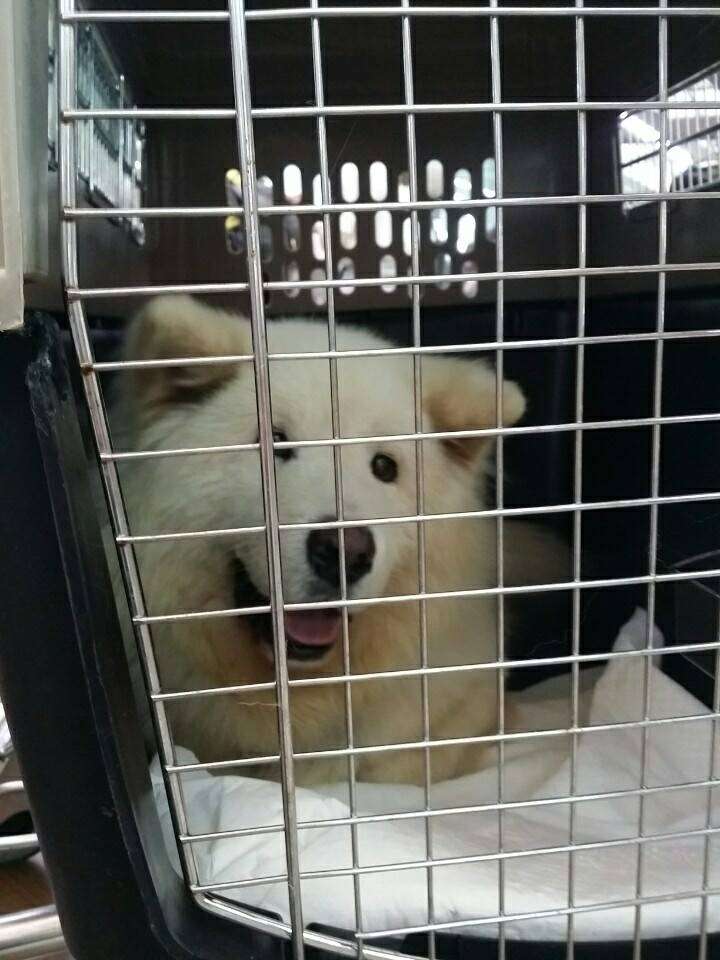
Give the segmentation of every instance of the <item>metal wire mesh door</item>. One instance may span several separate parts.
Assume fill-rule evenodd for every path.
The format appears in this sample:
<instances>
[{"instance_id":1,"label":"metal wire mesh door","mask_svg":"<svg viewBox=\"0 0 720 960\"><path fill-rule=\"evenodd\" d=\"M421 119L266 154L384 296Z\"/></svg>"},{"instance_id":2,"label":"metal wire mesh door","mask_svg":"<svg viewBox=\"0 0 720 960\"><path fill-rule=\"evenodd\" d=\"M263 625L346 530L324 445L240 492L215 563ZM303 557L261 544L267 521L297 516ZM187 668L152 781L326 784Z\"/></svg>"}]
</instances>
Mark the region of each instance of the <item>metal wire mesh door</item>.
<instances>
[{"instance_id":1,"label":"metal wire mesh door","mask_svg":"<svg viewBox=\"0 0 720 960\"><path fill-rule=\"evenodd\" d=\"M718 337L719 330L666 330L666 290L669 276L718 270L715 260L668 262L669 201L701 205L720 198L707 165L701 175L702 196L692 190L692 172L678 175L675 148L702 135L700 128L679 136L673 123L684 110L718 115L720 101L705 88L670 90L667 34L671 19L718 15L718 9L683 6L575 5L543 7L447 5L326 6L315 0L306 6L246 9L244 0L229 0L227 10L93 10L60 0L60 141L63 259L69 313L158 736L158 746L188 889L208 909L292 939L294 955L301 959L308 944L368 958L394 955L386 939L424 933L429 957L436 957L438 936L483 927L496 932L500 957L504 957L511 925L550 916L564 918L568 957L574 956L577 917L610 908L634 910L633 954L642 956L642 907L685 897L699 903L699 951L706 956L711 878L715 729L720 697L716 681L709 721L712 727L706 776L691 785L708 793L705 821L688 832L702 845L701 883L686 894L648 894L645 849L659 838L646 829L646 805L660 791L686 788L688 784L653 785L647 773L651 731L666 722L696 721L697 716L657 718L652 711L653 633L658 585L698 578L698 570L662 572L658 569L659 508L718 496L717 491L667 497L661 490L662 430L667 424L708 423L720 418L717 411L666 416L663 410L664 353L667 341ZM77 232L80 222L105 215L76 201L77 128L90 121L230 120L236 127L247 254L247 281L84 288L78 266ZM180 358L98 362L93 355L86 305L107 296L131 298L164 293L248 295L253 351L244 354L184 357L183 364L252 366L257 404L257 441L212 447L129 451L114 447L104 406L100 375L180 366ZM157 615L147 608L136 550L147 542L198 537L238 536L248 532L264 536L270 574L267 605L215 610L211 616L271 615L276 678L270 683L178 692L164 689L151 633L158 624L210 617L201 610ZM235 104L227 107L78 108L77 31L81 23L217 23L225 25ZM303 870L298 837L325 824L298 819L295 762L313 755L293 748L291 697L305 682L289 675L284 621L287 611L340 608L344 672L323 681L343 687L348 743L343 749L316 751L346 760L350 815L332 822L350 831L351 866ZM263 521L253 528L136 534L125 509L119 464L143 458L223 454L257 452L261 462ZM384 517L382 523L415 528L417 592L353 600L348 589L345 537L358 522L345 517L342 452L348 446L389 440L413 445L415 510L409 515ZM446 211L492 211L494 270L424 273L424 214L437 208L437 199L421 199L417 118L483 114L491 124L493 183L489 196L444 199ZM409 296L411 337L408 346L342 351L338 346L337 300L349 281L339 267L336 217L390 212L409 218L408 272L391 278ZM419 681L422 735L414 742L368 746L353 742L353 694L357 684L387 677L384 673L351 674L349 617L360 605L418 604L419 665L399 672ZM328 362L332 436L304 443L332 450L335 518L283 524L277 500L276 455L300 445L274 435L270 374L273 363L312 359ZM571 653L537 661L570 671L570 718L562 727L520 733L507 728L506 675L517 663L507 654L506 600L517 595L566 591L572 604ZM579 790L578 753L583 733L581 665L623 659L642 663L639 717L606 727L636 729L641 742L638 785L590 795ZM167 710L179 700L270 689L276 693L279 728L277 755L206 763L179 763ZM399 38L402 103L328 105L324 88L324 24L375 19L391 22ZM337 174L329 156L327 123L334 117L400 117L408 182L402 200L338 201L333 192ZM479 20L488 27L490 95L486 102L417 102L413 36L419 19ZM502 24L509 19L541 16L565 19L574 29L575 97L557 102L508 100L503 93ZM184 795L184 776L204 770L240 769L262 761L278 765L282 787L283 824L198 834L191 826ZM503 133L508 113L568 113L576 119L576 191L548 196L506 196ZM342 431L337 363L350 354L355 358L383 355L410 357L413 389L412 428L401 434L348 438ZM657 88L650 100L588 100L586 88L586 23L594 17L642 18L656 26ZM481 429L427 430L423 420L423 358L433 354L495 354L494 423ZM461 514L428 513L424 476L425 442L472 438L496 441L495 505ZM314 92L313 105L255 107L247 26L268 21L301 21L307 28ZM507 353L551 347L573 350L572 416L566 421L508 427L503 386ZM321 188L313 203L261 204L254 139L259 125L301 119L312 124ZM652 348L652 391L646 416L585 420L585 360L589 346L642 343ZM505 505L505 458L507 437L555 433L572 437L572 496L567 502L524 508ZM427 585L427 526L440 520L467 520L494 519L496 584L438 592ZM648 490L644 496L602 501L584 499L585 432L645 427L650 437ZM506 520L526 515L567 515L572 523L572 572L564 580L519 587L505 582ZM434 667L428 653L428 603L482 596L496 600L496 657L489 662ZM589 511L641 507L648 510L647 569L639 575L588 578L583 569L583 519ZM430 679L461 671L493 671L497 680L498 724L491 734L437 741L430 724ZM576 211L576 248L574 264L550 269L507 269L506 211L545 205ZM583 591L629 586L646 589L647 631L641 650L584 654L581 639ZM494 331L488 338L436 348L423 342L422 289L471 283L494 290ZM416 750L424 757L423 802L417 811L368 815L357 811L357 759L382 750ZM339 601L286 603L280 537L289 530L337 530L339 563ZM597 206L626 207L651 202L657 208L657 251L651 262L593 266L588 260L588 211ZM507 284L548 279L575 282L576 327L563 338L506 338ZM460 744L489 744L497 749L497 797L459 807L432 805L431 751ZM657 283L654 329L639 333L587 334L588 283L595 277L643 276ZM507 743L542 738L565 737L570 754L567 791L545 799L508 798L504 787ZM328 349L277 355L268 346L265 299L268 293L324 290ZM287 215L318 218L323 238L318 278L267 279L262 271L262 228L268 221ZM196 845L237 836L283 835L287 868L282 874L214 881L203 877L196 862ZM426 922L368 929L364 924L362 878L402 870L420 871L426 883ZM438 919L435 880L439 868L485 862L497 866L497 909L488 915ZM521 913L506 904L506 865L544 854L567 857L567 903ZM637 850L632 896L589 904L576 898L576 858L620 846ZM305 929L302 883L336 878L352 880L356 925L353 940ZM626 151L618 191L589 193L588 115L595 110L617 114ZM425 855L403 862L364 864L357 832L362 825L406 819L422 823ZM434 857L432 823L466 812L496 817L497 851ZM568 809L567 843L519 850L505 842L509 813L556 805ZM632 798L638 802L638 826L634 836L588 841L576 839L577 810L585 803ZM288 923L227 902L223 894L265 884L288 886ZM117 217L222 219L236 207L118 207ZM379 269L351 279L355 288L373 293L389 283ZM715 644L686 644L676 652L720 650Z\"/></svg>"}]
</instances>

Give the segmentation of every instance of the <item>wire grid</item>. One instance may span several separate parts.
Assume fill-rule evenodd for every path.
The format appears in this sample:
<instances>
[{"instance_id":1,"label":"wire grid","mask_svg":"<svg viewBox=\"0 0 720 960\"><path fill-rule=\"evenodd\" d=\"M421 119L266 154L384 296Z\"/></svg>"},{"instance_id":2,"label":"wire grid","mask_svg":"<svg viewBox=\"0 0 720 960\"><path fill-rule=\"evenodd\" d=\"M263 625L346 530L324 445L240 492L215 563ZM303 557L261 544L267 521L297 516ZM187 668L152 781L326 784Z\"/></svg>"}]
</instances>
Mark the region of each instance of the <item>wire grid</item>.
<instances>
[{"instance_id":1,"label":"wire grid","mask_svg":"<svg viewBox=\"0 0 720 960\"><path fill-rule=\"evenodd\" d=\"M668 99L668 20L674 17L719 16L720 8L608 6L504 7L494 0L487 7L435 6L321 7L313 0L308 8L245 10L243 0L229 0L225 11L77 10L75 0L60 0L60 139L63 261L70 317L144 668L188 888L210 909L233 915L254 926L292 937L294 956L301 960L306 945L332 948L343 955L390 956L395 952L373 945L373 939L428 932L428 957L436 956L436 933L497 925L499 957L504 957L507 922L550 916L567 916L567 958L575 956L574 920L579 914L623 906L636 907L634 957L641 960L643 904L701 897L700 957L707 955L708 898L720 892L710 886L711 839L720 828L713 826L711 796L717 782L714 760L720 705L720 685L716 668L709 777L700 782L653 786L647 781L647 746L651 728L699 721L697 715L653 719L650 710L652 656L650 628L644 649L581 654L580 602L583 590L626 585L647 585L649 625L653 623L657 584L720 576L720 570L657 572L658 510L663 505L720 500L720 492L665 496L660 495L661 428L668 424L709 423L720 419L720 412L666 417L661 408L664 342L719 337L720 330L666 331L665 298L668 273L720 269L720 263L667 263L667 200L699 200L698 194L670 192L667 175L668 111L697 106ZM87 288L80 283L77 253L78 221L104 215L102 210L79 207L76 195L76 126L89 119L144 119L232 119L237 125L249 267L247 283ZM585 22L590 16L653 17L658 25L658 96L651 106L660 112L659 191L651 197L659 209L658 252L656 263L595 268L587 266L587 206L649 199L647 194L587 194L587 113L594 110L626 111L647 108L647 101L588 102L585 91ZM77 105L77 25L92 22L226 22L233 67L235 106L231 109L80 109ZM257 391L259 443L130 452L112 449L98 378L107 371L223 363L252 363ZM420 273L418 215L438 202L418 200L415 117L447 113L491 113L496 167L496 197L443 203L444 207L495 208L497 220L496 270L484 273L435 276ZM262 462L264 523L251 527L136 535L129 528L118 475L118 463L131 459L229 453L258 450ZM215 294L249 292L252 306L253 351L246 355L96 363L90 345L84 302L106 296L130 297L169 292ZM408 211L411 219L411 274L392 281L410 286L414 339L411 347L368 350L337 349L334 291L347 281L334 278L330 217L338 212ZM232 537L251 532L266 535L271 585L269 605L149 616L134 551L137 544L204 537ZM422 688L423 738L411 743L358 746L353 743L353 686L384 677L386 673L350 674L348 617L354 605L420 603L421 667L394 671L392 677L418 677ZM261 613L272 614L277 679L273 682L169 692L161 688L151 634L153 624ZM165 707L169 702L262 690L277 691L281 733L277 755L191 764L177 763ZM323 95L322 21L350 16L395 18L402 36L404 103L387 105L327 106ZM405 117L410 202L333 203L325 124L328 117L390 115ZM489 104L417 104L414 97L412 28L416 17L487 18L490 34L492 95ZM506 198L503 194L503 115L509 111L575 111L578 135L578 193L566 196ZM576 101L555 103L502 101L500 28L504 17L570 17L575 25ZM342 438L338 398L337 359L390 354L407 355L414 361L415 429L403 435ZM181 775L192 770L240 769L266 763L278 763L282 771L284 823L201 834L189 831ZM486 352L496 350L496 427L436 433L422 428L420 359L427 354ZM331 822L351 827L352 868L301 871L297 831L323 828L328 821L298 821L294 793L294 760L333 757L347 758L351 815ZM380 439L412 442L416 451L417 512L414 516L344 520L341 452L344 445L374 443ZM501 425L504 351L535 349L545 346L576 348L574 422L514 427ZM254 131L256 123L291 117L314 118L323 196L320 204L258 206L255 180ZM308 20L316 103L306 107L252 107L246 24L254 20ZM497 442L497 498L495 507L450 514L426 514L422 464L423 440L438 438L493 437ZM652 416L588 422L583 415L585 349L590 344L644 342L655 344ZM352 601L348 596L343 544L345 529L364 524L415 524L418 537L418 592ZM568 432L574 439L573 501L544 507L508 508L503 504L504 441L507 436ZM427 591L424 548L426 524L448 519L496 518L497 586L463 590ZM333 437L325 440L274 442L270 410L269 366L272 360L329 359ZM583 439L586 431L648 426L652 432L650 496L583 503ZM568 513L573 521L573 572L570 581L526 587L506 586L503 571L505 518ZM426 604L428 599L495 596L498 606L498 655L490 662L442 667L428 666ZM517 271L505 269L503 210L534 205L572 205L578 210L578 263L574 268ZM496 329L493 341L430 347L421 344L420 287L440 280L454 284L472 280L496 285ZM647 507L650 512L647 575L582 579L582 519L587 510ZM498 731L482 736L430 740L427 683L432 676L495 669L499 684ZM509 342L504 339L504 281L556 277L577 277L577 336ZM279 522L274 475L274 451L306 446L333 448L337 520L286 524ZM508 595L570 590L572 597L572 651L569 655L516 660L506 657L504 603ZM264 283L259 258L261 217L289 213L323 216L327 280ZM280 562L280 535L287 530L338 529L341 601L284 604ZM355 762L362 754L419 749L425 755L425 810L360 816L355 799ZM533 665L568 665L571 672L571 724L551 730L508 732L505 725L504 677L509 668ZM652 333L587 336L585 326L588 277L643 273L657 275L657 323ZM430 747L482 744L498 746L498 794L496 802L430 809ZM327 288L328 351L277 354L268 351L262 293L291 288ZM508 801L502 791L506 743L552 737L571 737L570 789L566 797ZM642 720L583 726L579 709L581 664L637 657L644 666ZM640 729L643 743L641 780L638 788L577 794L577 747L580 734L620 729ZM284 633L284 611L341 608L344 672L341 676L289 678ZM200 883L194 852L196 844L225 838L282 833L286 842L286 874L218 883ZM361 876L420 868L427 872L428 924L370 932L362 930ZM349 744L345 749L297 752L292 743L288 697L294 687L343 684ZM433 868L485 861L498 864L499 892L497 915L437 923L433 911ZM568 907L517 914L504 909L504 871L506 862L551 853L568 854ZM574 898L574 856L580 851L599 850L634 844L638 857L634 898L580 906ZM687 836L699 837L705 845L702 889L689 894L647 895L643 894L643 853L648 842ZM353 877L358 932L354 942L304 930L301 890L303 878ZM357 827L362 824L422 818L425 825L426 857L400 864L359 866ZM498 814L498 852L440 859L432 856L432 824L435 818L471 812ZM569 844L530 850L505 850L503 844L504 813L560 804L569 808ZM575 815L581 803L637 797L640 811L637 837L582 843L575 841ZM679 833L645 835L645 800L691 786L708 790L705 827ZM220 901L223 891L286 881L292 918L289 926ZM115 210L117 216L168 217L224 217L238 208L210 206ZM720 620L716 642L673 646L676 654L713 650L720 667ZM354 278L355 286L381 286L387 277ZM720 192L705 191L704 199L720 199Z\"/></svg>"}]
</instances>

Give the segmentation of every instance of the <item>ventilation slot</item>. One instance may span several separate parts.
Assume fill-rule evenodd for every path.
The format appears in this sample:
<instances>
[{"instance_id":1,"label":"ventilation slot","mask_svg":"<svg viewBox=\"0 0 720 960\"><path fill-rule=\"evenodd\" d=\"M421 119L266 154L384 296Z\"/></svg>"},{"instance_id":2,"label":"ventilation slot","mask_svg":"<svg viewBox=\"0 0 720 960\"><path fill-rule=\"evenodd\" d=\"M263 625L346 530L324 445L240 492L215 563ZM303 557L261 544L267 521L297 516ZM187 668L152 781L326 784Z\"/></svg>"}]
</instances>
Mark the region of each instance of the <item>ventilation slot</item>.
<instances>
[{"instance_id":1,"label":"ventilation slot","mask_svg":"<svg viewBox=\"0 0 720 960\"><path fill-rule=\"evenodd\" d=\"M311 298L314 304L318 306L325 306L327 301L327 289L323 287L311 288ZM322 281L326 279L326 274L324 268L314 268L310 274L310 279L313 281Z\"/></svg>"},{"instance_id":2,"label":"ventilation slot","mask_svg":"<svg viewBox=\"0 0 720 960\"><path fill-rule=\"evenodd\" d=\"M473 298L477 295L479 288L479 281L470 279L462 282L461 288L463 296L469 299ZM478 272L478 266L475 261L469 260L462 264L461 272L470 274Z\"/></svg>"},{"instance_id":3,"label":"ventilation slot","mask_svg":"<svg viewBox=\"0 0 720 960\"><path fill-rule=\"evenodd\" d=\"M391 254L385 254L380 260L379 265L380 277L385 278L393 278L397 277L397 270L395 257ZM383 284L380 289L385 293L393 293L397 288L397 284Z\"/></svg>"},{"instance_id":4,"label":"ventilation slot","mask_svg":"<svg viewBox=\"0 0 720 960\"><path fill-rule=\"evenodd\" d=\"M459 254L464 255L474 252L476 239L476 220L473 214L467 213L459 218L457 226L457 234L456 249Z\"/></svg>"},{"instance_id":5,"label":"ventilation slot","mask_svg":"<svg viewBox=\"0 0 720 960\"><path fill-rule=\"evenodd\" d=\"M300 220L297 215L292 214L283 216L283 241L285 250L291 253L295 253L299 251L301 247L301 233Z\"/></svg>"},{"instance_id":6,"label":"ventilation slot","mask_svg":"<svg viewBox=\"0 0 720 960\"><path fill-rule=\"evenodd\" d=\"M452 271L452 261L449 253L445 252L439 252L435 255L434 262L434 273L437 275L449 275ZM448 290L450 286L450 281L439 281L436 285L439 290Z\"/></svg>"},{"instance_id":7,"label":"ventilation slot","mask_svg":"<svg viewBox=\"0 0 720 960\"><path fill-rule=\"evenodd\" d=\"M283 171L283 190L285 198L289 204L297 204L301 203L303 195L302 174L299 167L294 164L288 164Z\"/></svg>"},{"instance_id":8,"label":"ventilation slot","mask_svg":"<svg viewBox=\"0 0 720 960\"><path fill-rule=\"evenodd\" d=\"M357 245L357 218L355 213L346 211L339 215L339 226L340 242L342 247L347 250L354 250Z\"/></svg>"},{"instance_id":9,"label":"ventilation slot","mask_svg":"<svg viewBox=\"0 0 720 960\"><path fill-rule=\"evenodd\" d=\"M388 193L388 174L386 165L382 162L376 161L370 165L369 172L369 190L371 199L376 202L381 202L387 199Z\"/></svg>"},{"instance_id":10,"label":"ventilation slot","mask_svg":"<svg viewBox=\"0 0 720 960\"><path fill-rule=\"evenodd\" d=\"M317 221L313 223L311 234L311 245L314 258L319 261L324 261L325 257L324 225L322 221Z\"/></svg>"},{"instance_id":11,"label":"ventilation slot","mask_svg":"<svg viewBox=\"0 0 720 960\"><path fill-rule=\"evenodd\" d=\"M344 257L339 260L337 267L338 278L344 280L350 280L355 279L355 271L353 259L349 257ZM355 287L351 285L347 286L342 286L339 288L342 295L349 296L354 292Z\"/></svg>"},{"instance_id":12,"label":"ventilation slot","mask_svg":"<svg viewBox=\"0 0 720 960\"><path fill-rule=\"evenodd\" d=\"M430 231L429 238L431 243L435 245L443 245L447 243L448 239L448 222L447 211L444 209L435 209L431 211L430 220Z\"/></svg>"},{"instance_id":13,"label":"ventilation slot","mask_svg":"<svg viewBox=\"0 0 720 960\"><path fill-rule=\"evenodd\" d=\"M444 192L444 171L442 162L436 159L428 161L426 168L426 192L429 199L438 199L442 197Z\"/></svg>"},{"instance_id":14,"label":"ventilation slot","mask_svg":"<svg viewBox=\"0 0 720 960\"><path fill-rule=\"evenodd\" d=\"M285 264L283 272L284 280L288 282L298 282L300 279L300 273L298 263L294 260L290 260ZM300 291L298 287L285 290L286 297L293 299L299 296Z\"/></svg>"},{"instance_id":15,"label":"ventilation slot","mask_svg":"<svg viewBox=\"0 0 720 960\"><path fill-rule=\"evenodd\" d=\"M472 199L472 179L470 171L464 168L460 168L455 173L453 180L453 199L456 201L466 201Z\"/></svg>"},{"instance_id":16,"label":"ventilation slot","mask_svg":"<svg viewBox=\"0 0 720 960\"><path fill-rule=\"evenodd\" d=\"M382 249L386 249L390 247L392 243L393 232L392 225L392 214L388 211L379 211L375 214L374 223L374 233L376 245Z\"/></svg>"},{"instance_id":17,"label":"ventilation slot","mask_svg":"<svg viewBox=\"0 0 720 960\"><path fill-rule=\"evenodd\" d=\"M344 163L341 169L341 195L343 200L347 203L354 203L358 201L360 192L359 186L360 180L358 166L354 163Z\"/></svg>"}]
</instances>

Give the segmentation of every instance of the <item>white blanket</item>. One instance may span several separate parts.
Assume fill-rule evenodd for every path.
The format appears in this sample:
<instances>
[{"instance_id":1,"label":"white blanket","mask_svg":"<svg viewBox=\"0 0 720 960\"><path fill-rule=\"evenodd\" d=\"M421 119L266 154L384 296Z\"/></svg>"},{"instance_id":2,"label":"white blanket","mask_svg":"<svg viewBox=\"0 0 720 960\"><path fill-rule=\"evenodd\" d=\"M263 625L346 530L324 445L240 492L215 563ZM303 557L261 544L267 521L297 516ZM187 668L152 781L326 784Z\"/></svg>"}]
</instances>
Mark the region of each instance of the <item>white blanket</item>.
<instances>
[{"instance_id":1,"label":"white blanket","mask_svg":"<svg viewBox=\"0 0 720 960\"><path fill-rule=\"evenodd\" d=\"M667 839L651 839L641 845L635 842L574 852L574 904L581 908L636 898L636 865L641 855L643 897L678 896L642 907L642 937L688 936L699 929L701 898L682 896L702 890L705 844L708 809L708 788L690 787L644 794L642 833L646 836L685 834ZM649 727L645 786L654 787L702 782L710 777L711 722L706 708L660 671L657 656L650 669L650 717L698 717ZM236 775L213 776L201 771L182 776L191 832L208 832L282 823L280 785ZM570 737L565 734L506 742L502 800L506 802L558 798L571 793ZM581 795L637 790L641 783L642 729L633 727L588 732L578 736L575 793ZM361 874L361 928L368 932L429 923L426 868ZM642 719L645 658L630 656L581 674L581 724L598 726ZM504 858L504 913L519 915L568 907L568 852L557 851ZM433 868L434 920L440 923L498 915L499 862L490 859ZM283 874L286 868L282 833L201 842L194 846L201 882L223 882ZM503 814L503 852L511 853L568 846L571 840L568 802L507 809ZM357 829L360 867L426 860L425 819L409 818L359 825ZM486 811L431 817L433 859L481 856L498 852L498 812ZM572 842L586 844L639 836L640 798L635 794L576 803ZM508 698L513 731L567 728L571 718L569 677L560 677ZM358 930L352 877L303 880L302 897L305 922ZM299 832L300 864L303 871L352 866L350 827L327 826ZM433 787L433 809L496 802L498 795L497 770L487 770ZM632 939L636 909L626 906L576 913L573 932L577 940ZM411 786L357 784L358 815L424 810L424 790ZM320 789L297 789L298 820L304 821L347 817L350 813L346 784L332 784ZM284 883L222 891L230 899L288 917L288 896ZM566 916L548 915L506 923L509 938L563 941L567 931ZM638 610L616 639L615 651L646 646L646 614ZM177 855L160 768L155 760L152 777L169 851L177 866ZM720 898L708 898L708 929L720 930ZM709 887L718 886L716 837L711 835ZM461 928L466 935L497 936L496 923ZM178 748L178 763L193 762L192 753ZM711 826L717 825L719 808L712 810ZM663 643L655 630L654 647Z\"/></svg>"}]
</instances>

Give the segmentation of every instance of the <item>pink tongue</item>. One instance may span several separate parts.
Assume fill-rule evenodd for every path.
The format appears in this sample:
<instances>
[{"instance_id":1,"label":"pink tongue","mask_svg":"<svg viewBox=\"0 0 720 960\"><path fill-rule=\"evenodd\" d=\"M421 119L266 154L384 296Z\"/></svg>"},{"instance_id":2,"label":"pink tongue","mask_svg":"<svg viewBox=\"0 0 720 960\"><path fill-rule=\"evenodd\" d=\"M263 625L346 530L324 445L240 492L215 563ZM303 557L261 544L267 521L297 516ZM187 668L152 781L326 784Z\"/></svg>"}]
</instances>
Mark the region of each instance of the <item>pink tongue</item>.
<instances>
[{"instance_id":1,"label":"pink tongue","mask_svg":"<svg viewBox=\"0 0 720 960\"><path fill-rule=\"evenodd\" d=\"M294 612L286 612L285 617L285 629L287 637L299 643L310 646L330 646L338 637L341 619L336 610L323 610L322 611Z\"/></svg>"}]
</instances>

